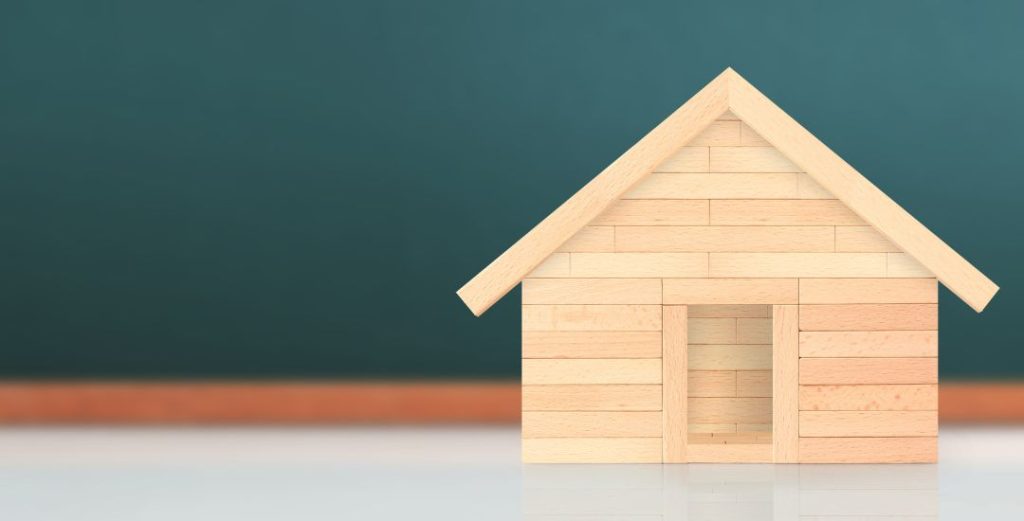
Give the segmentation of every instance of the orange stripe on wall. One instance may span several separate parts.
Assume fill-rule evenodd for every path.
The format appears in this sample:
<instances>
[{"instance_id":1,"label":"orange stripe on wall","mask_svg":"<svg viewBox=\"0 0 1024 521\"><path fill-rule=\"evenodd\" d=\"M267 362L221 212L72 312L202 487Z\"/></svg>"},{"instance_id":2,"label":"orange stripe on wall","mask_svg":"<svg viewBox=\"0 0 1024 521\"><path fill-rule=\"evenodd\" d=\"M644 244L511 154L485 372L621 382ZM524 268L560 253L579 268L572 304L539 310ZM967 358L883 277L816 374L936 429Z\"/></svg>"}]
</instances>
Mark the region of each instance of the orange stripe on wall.
<instances>
[{"instance_id":1,"label":"orange stripe on wall","mask_svg":"<svg viewBox=\"0 0 1024 521\"><path fill-rule=\"evenodd\" d=\"M126 424L406 424L452 423L517 424L520 419L521 387L517 382L350 382L346 383L236 382L0 382L0 423L11 424L105 423ZM940 420L944 422L1024 422L1024 383L998 384L959 382L940 385Z\"/></svg>"}]
</instances>

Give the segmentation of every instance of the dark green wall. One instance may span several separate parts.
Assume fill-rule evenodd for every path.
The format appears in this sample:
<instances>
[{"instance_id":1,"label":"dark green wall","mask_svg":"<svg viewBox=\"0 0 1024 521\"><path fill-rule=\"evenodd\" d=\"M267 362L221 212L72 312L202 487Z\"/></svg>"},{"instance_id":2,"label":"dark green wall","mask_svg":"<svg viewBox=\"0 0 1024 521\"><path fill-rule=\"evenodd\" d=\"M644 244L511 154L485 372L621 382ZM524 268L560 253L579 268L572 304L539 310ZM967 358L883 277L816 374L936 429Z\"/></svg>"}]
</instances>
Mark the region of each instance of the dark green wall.
<instances>
[{"instance_id":1,"label":"dark green wall","mask_svg":"<svg viewBox=\"0 0 1024 521\"><path fill-rule=\"evenodd\" d=\"M514 377L518 372L518 292L476 320L453 294L458 287L726 66L731 65L1003 287L988 311L979 316L946 291L942 295L942 377L1024 377L1024 300L1021 296L1024 80L1024 5L1020 2L822 2L541 1L537 2L151 1L20 0L0 6L0 377L392 377Z\"/></svg>"}]
</instances>

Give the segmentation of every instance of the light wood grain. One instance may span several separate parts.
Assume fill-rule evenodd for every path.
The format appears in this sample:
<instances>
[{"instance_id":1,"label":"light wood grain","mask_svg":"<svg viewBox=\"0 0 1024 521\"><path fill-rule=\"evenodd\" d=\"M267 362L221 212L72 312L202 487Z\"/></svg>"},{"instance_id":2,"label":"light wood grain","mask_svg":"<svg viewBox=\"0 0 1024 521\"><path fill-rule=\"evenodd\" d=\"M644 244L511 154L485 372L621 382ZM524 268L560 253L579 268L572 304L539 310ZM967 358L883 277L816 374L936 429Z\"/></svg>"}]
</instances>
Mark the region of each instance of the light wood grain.
<instances>
[{"instance_id":1,"label":"light wood grain","mask_svg":"<svg viewBox=\"0 0 1024 521\"><path fill-rule=\"evenodd\" d=\"M619 200L593 221L593 225L706 225L709 221L709 200Z\"/></svg>"},{"instance_id":2,"label":"light wood grain","mask_svg":"<svg viewBox=\"0 0 1024 521\"><path fill-rule=\"evenodd\" d=\"M660 306L654 305L523 305L522 310L522 331L656 331L661 329L661 317Z\"/></svg>"},{"instance_id":3,"label":"light wood grain","mask_svg":"<svg viewBox=\"0 0 1024 521\"><path fill-rule=\"evenodd\" d=\"M736 372L736 396L743 397L766 397L771 398L773 391L773 379L771 370L741 370Z\"/></svg>"},{"instance_id":4,"label":"light wood grain","mask_svg":"<svg viewBox=\"0 0 1024 521\"><path fill-rule=\"evenodd\" d=\"M938 431L937 411L805 411L799 411L799 427L800 437L903 437L936 436Z\"/></svg>"},{"instance_id":5,"label":"light wood grain","mask_svg":"<svg viewBox=\"0 0 1024 521\"><path fill-rule=\"evenodd\" d=\"M739 173L717 174L683 174L653 173L623 195L623 199L792 199L798 197L798 174L790 173L771 173L761 174Z\"/></svg>"},{"instance_id":6,"label":"light wood grain","mask_svg":"<svg viewBox=\"0 0 1024 521\"><path fill-rule=\"evenodd\" d=\"M708 272L708 258L706 253L573 253L571 272L573 277L607 277L612 278L635 277L706 277Z\"/></svg>"},{"instance_id":7,"label":"light wood grain","mask_svg":"<svg viewBox=\"0 0 1024 521\"><path fill-rule=\"evenodd\" d=\"M538 386L524 385L522 391L522 411L660 411L662 407L662 387L658 385L542 385Z\"/></svg>"},{"instance_id":8,"label":"light wood grain","mask_svg":"<svg viewBox=\"0 0 1024 521\"><path fill-rule=\"evenodd\" d=\"M870 226L837 226L835 231L836 245L836 251L841 252L898 252L902 251Z\"/></svg>"},{"instance_id":9,"label":"light wood grain","mask_svg":"<svg viewBox=\"0 0 1024 521\"><path fill-rule=\"evenodd\" d=\"M822 304L800 305L800 330L805 331L888 331L911 330L936 330L938 326L938 304Z\"/></svg>"},{"instance_id":10,"label":"light wood grain","mask_svg":"<svg viewBox=\"0 0 1024 521\"><path fill-rule=\"evenodd\" d=\"M607 412L596 411L592 412L582 411L559 412L537 411L527 411L522 414L522 438L594 438L643 437L660 438L662 434L662 412L654 411Z\"/></svg>"},{"instance_id":11,"label":"light wood grain","mask_svg":"<svg viewBox=\"0 0 1024 521\"><path fill-rule=\"evenodd\" d=\"M661 331L585 331L524 331L522 334L523 358L557 359L562 358L574 359L579 358L661 358Z\"/></svg>"},{"instance_id":12,"label":"light wood grain","mask_svg":"<svg viewBox=\"0 0 1024 521\"><path fill-rule=\"evenodd\" d=\"M722 424L688 424L688 431L689 433L688 438L692 438L693 434L703 434L736 432L737 428L737 424L733 423L726 423Z\"/></svg>"},{"instance_id":13,"label":"light wood grain","mask_svg":"<svg viewBox=\"0 0 1024 521\"><path fill-rule=\"evenodd\" d=\"M737 344L771 344L772 340L772 319L768 318L737 318Z\"/></svg>"},{"instance_id":14,"label":"light wood grain","mask_svg":"<svg viewBox=\"0 0 1024 521\"><path fill-rule=\"evenodd\" d=\"M725 71L717 77L622 155L507 250L457 291L458 295L475 315L480 315L509 291L558 247L585 225L602 213L625 192L631 188L658 165L662 163L682 145L690 141L727 109L729 71Z\"/></svg>"},{"instance_id":15,"label":"light wood grain","mask_svg":"<svg viewBox=\"0 0 1024 521\"><path fill-rule=\"evenodd\" d=\"M798 296L798 284L796 279L673 279L663 280L663 296L665 304L796 304Z\"/></svg>"},{"instance_id":16,"label":"light wood grain","mask_svg":"<svg viewBox=\"0 0 1024 521\"><path fill-rule=\"evenodd\" d=\"M661 463L662 441L658 438L528 438L522 440L522 458L524 463Z\"/></svg>"},{"instance_id":17,"label":"light wood grain","mask_svg":"<svg viewBox=\"0 0 1024 521\"><path fill-rule=\"evenodd\" d=\"M689 326L689 342L692 345L703 344L735 344L736 340L736 320L731 318L692 318L688 320Z\"/></svg>"},{"instance_id":18,"label":"light wood grain","mask_svg":"<svg viewBox=\"0 0 1024 521\"><path fill-rule=\"evenodd\" d=\"M737 396L737 372L734 370L693 370L692 367L688 374L688 385L687 389L689 397L733 397Z\"/></svg>"},{"instance_id":19,"label":"light wood grain","mask_svg":"<svg viewBox=\"0 0 1024 521\"><path fill-rule=\"evenodd\" d=\"M736 120L722 120L720 119L713 122L707 127L696 137L687 144L687 146L694 147L739 146L741 143L741 122Z\"/></svg>"},{"instance_id":20,"label":"light wood grain","mask_svg":"<svg viewBox=\"0 0 1024 521\"><path fill-rule=\"evenodd\" d=\"M889 410L937 410L938 400L938 385L830 385L800 386L799 393L800 410L829 410L844 411Z\"/></svg>"},{"instance_id":21,"label":"light wood grain","mask_svg":"<svg viewBox=\"0 0 1024 521\"><path fill-rule=\"evenodd\" d=\"M692 370L749 370L770 369L772 362L772 345L691 345L689 351L689 365Z\"/></svg>"},{"instance_id":22,"label":"light wood grain","mask_svg":"<svg viewBox=\"0 0 1024 521\"><path fill-rule=\"evenodd\" d=\"M829 226L638 226L619 227L615 230L614 249L620 252L829 252L834 251L834 228Z\"/></svg>"},{"instance_id":23,"label":"light wood grain","mask_svg":"<svg viewBox=\"0 0 1024 521\"><path fill-rule=\"evenodd\" d=\"M837 438L816 438L802 437L799 441L799 458L801 463L932 463L937 461L938 451L937 437L903 437Z\"/></svg>"},{"instance_id":24,"label":"light wood grain","mask_svg":"<svg viewBox=\"0 0 1024 521\"><path fill-rule=\"evenodd\" d=\"M771 146L771 144L757 133L750 127L746 123L742 123L741 128L741 137L740 142L742 146Z\"/></svg>"},{"instance_id":25,"label":"light wood grain","mask_svg":"<svg viewBox=\"0 0 1024 521\"><path fill-rule=\"evenodd\" d=\"M884 277L886 272L886 259L884 253L709 253L710 277L756 277L779 278L808 277Z\"/></svg>"},{"instance_id":26,"label":"light wood grain","mask_svg":"<svg viewBox=\"0 0 1024 521\"><path fill-rule=\"evenodd\" d=\"M547 279L525 279L522 284L522 300L524 304L660 304L662 299L662 285L659 279L624 279L602 278L593 279L551 278Z\"/></svg>"},{"instance_id":27,"label":"light wood grain","mask_svg":"<svg viewBox=\"0 0 1024 521\"><path fill-rule=\"evenodd\" d=\"M662 363L660 359L523 359L522 364L522 385L577 384L662 384Z\"/></svg>"},{"instance_id":28,"label":"light wood grain","mask_svg":"<svg viewBox=\"0 0 1024 521\"><path fill-rule=\"evenodd\" d=\"M770 305L764 305L724 304L712 305L703 304L688 306L688 313L690 317L705 318L766 318L770 317Z\"/></svg>"},{"instance_id":29,"label":"light wood grain","mask_svg":"<svg viewBox=\"0 0 1024 521\"><path fill-rule=\"evenodd\" d=\"M692 397L688 399L689 417L689 423L772 423L772 398L739 397L731 398L710 398Z\"/></svg>"},{"instance_id":30,"label":"light wood grain","mask_svg":"<svg viewBox=\"0 0 1024 521\"><path fill-rule=\"evenodd\" d=\"M799 362L799 381L801 385L830 385L853 384L861 385L874 384L933 384L938 382L938 371L937 358L801 358Z\"/></svg>"},{"instance_id":31,"label":"light wood grain","mask_svg":"<svg viewBox=\"0 0 1024 521\"><path fill-rule=\"evenodd\" d=\"M935 277L935 274L911 256L904 253L887 253L887 277L925 277L930 278Z\"/></svg>"},{"instance_id":32,"label":"light wood grain","mask_svg":"<svg viewBox=\"0 0 1024 521\"><path fill-rule=\"evenodd\" d=\"M799 404L798 381L798 336L799 308L793 305L775 305L773 309L772 345L773 351L773 387L772 404L773 460L778 463L793 463L798 461L798 416Z\"/></svg>"},{"instance_id":33,"label":"light wood grain","mask_svg":"<svg viewBox=\"0 0 1024 521\"><path fill-rule=\"evenodd\" d=\"M614 228L610 226L585 226L568 240L556 249L557 252L610 252L614 251Z\"/></svg>"},{"instance_id":34,"label":"light wood grain","mask_svg":"<svg viewBox=\"0 0 1024 521\"><path fill-rule=\"evenodd\" d=\"M526 278L570 277L570 253L553 253L536 267L537 268L526 275Z\"/></svg>"},{"instance_id":35,"label":"light wood grain","mask_svg":"<svg viewBox=\"0 0 1024 521\"><path fill-rule=\"evenodd\" d=\"M879 304L888 303L901 304L924 303L938 303L937 283L935 279L898 279L894 278L864 279L818 279L809 278L799 280L800 304Z\"/></svg>"},{"instance_id":36,"label":"light wood grain","mask_svg":"<svg viewBox=\"0 0 1024 521\"><path fill-rule=\"evenodd\" d=\"M886 237L923 264L957 295L977 311L981 311L998 290L997 286L885 194L736 73L731 71L728 77L728 104L731 110L759 134L767 137L776 148L847 205L869 224L882 231Z\"/></svg>"},{"instance_id":37,"label":"light wood grain","mask_svg":"<svg viewBox=\"0 0 1024 521\"><path fill-rule=\"evenodd\" d=\"M688 461L692 463L770 463L772 459L772 444L766 443L729 444L712 443L698 444L689 445Z\"/></svg>"},{"instance_id":38,"label":"light wood grain","mask_svg":"<svg viewBox=\"0 0 1024 521\"><path fill-rule=\"evenodd\" d=\"M710 225L749 225L782 226L836 225L856 225L863 224L862 220L841 202L833 199L815 200L789 199L791 200L714 200L710 202Z\"/></svg>"},{"instance_id":39,"label":"light wood grain","mask_svg":"<svg viewBox=\"0 0 1024 521\"><path fill-rule=\"evenodd\" d=\"M800 332L800 357L936 357L938 350L938 331L927 331L815 332Z\"/></svg>"},{"instance_id":40,"label":"light wood grain","mask_svg":"<svg viewBox=\"0 0 1024 521\"><path fill-rule=\"evenodd\" d=\"M663 460L670 463L685 462L687 458L686 451L688 407L687 398L688 380L688 322L686 306L663 306L663 322L665 326L663 333L663 426Z\"/></svg>"},{"instance_id":41,"label":"light wood grain","mask_svg":"<svg viewBox=\"0 0 1024 521\"><path fill-rule=\"evenodd\" d=\"M710 172L801 172L802 170L788 159L781 152L771 147L723 147L710 148Z\"/></svg>"},{"instance_id":42,"label":"light wood grain","mask_svg":"<svg viewBox=\"0 0 1024 521\"><path fill-rule=\"evenodd\" d=\"M798 176L798 198L807 200L822 199L835 199L837 197L823 187L809 175L805 173Z\"/></svg>"},{"instance_id":43,"label":"light wood grain","mask_svg":"<svg viewBox=\"0 0 1024 521\"><path fill-rule=\"evenodd\" d=\"M709 172L709 149L705 146L697 147L687 146L679 149L653 170L655 172L674 172L678 173L699 172Z\"/></svg>"}]
</instances>

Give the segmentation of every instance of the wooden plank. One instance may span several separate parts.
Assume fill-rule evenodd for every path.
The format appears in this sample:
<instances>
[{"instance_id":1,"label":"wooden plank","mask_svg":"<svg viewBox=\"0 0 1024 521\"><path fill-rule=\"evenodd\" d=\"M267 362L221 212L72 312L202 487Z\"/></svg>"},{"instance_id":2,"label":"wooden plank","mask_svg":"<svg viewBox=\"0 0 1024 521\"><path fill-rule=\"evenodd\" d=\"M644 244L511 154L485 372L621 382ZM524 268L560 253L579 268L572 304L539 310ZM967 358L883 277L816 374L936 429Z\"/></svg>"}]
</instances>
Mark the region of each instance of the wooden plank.
<instances>
[{"instance_id":1,"label":"wooden plank","mask_svg":"<svg viewBox=\"0 0 1024 521\"><path fill-rule=\"evenodd\" d=\"M800 304L878 304L891 303L895 304L938 303L937 283L935 279L904 279L888 278L866 279L816 279L811 278L799 280Z\"/></svg>"},{"instance_id":2,"label":"wooden plank","mask_svg":"<svg viewBox=\"0 0 1024 521\"><path fill-rule=\"evenodd\" d=\"M834 227L828 226L629 226L615 228L614 250L620 252L829 252L834 251Z\"/></svg>"},{"instance_id":3,"label":"wooden plank","mask_svg":"<svg viewBox=\"0 0 1024 521\"><path fill-rule=\"evenodd\" d=\"M621 279L603 278L593 279L581 278L577 279L557 278L548 279L525 279L522 285L522 304L661 304L662 282L657 279Z\"/></svg>"},{"instance_id":4,"label":"wooden plank","mask_svg":"<svg viewBox=\"0 0 1024 521\"><path fill-rule=\"evenodd\" d=\"M781 278L804 277L884 277L886 272L886 258L884 253L709 253L710 277L758 277Z\"/></svg>"},{"instance_id":5,"label":"wooden plank","mask_svg":"<svg viewBox=\"0 0 1024 521\"><path fill-rule=\"evenodd\" d=\"M689 327L686 306L663 306L663 383L663 462L678 463L687 462L687 426L689 413L687 400L688 384L688 343Z\"/></svg>"},{"instance_id":6,"label":"wooden plank","mask_svg":"<svg viewBox=\"0 0 1024 521\"><path fill-rule=\"evenodd\" d=\"M836 247L836 252L900 252L901 250L876 231L872 226L837 226L835 231Z\"/></svg>"},{"instance_id":7,"label":"wooden plank","mask_svg":"<svg viewBox=\"0 0 1024 521\"><path fill-rule=\"evenodd\" d=\"M755 225L778 226L836 225L856 225L863 224L862 220L841 202L834 199L812 200L789 199L791 200L715 200L710 202L710 225Z\"/></svg>"},{"instance_id":8,"label":"wooden plank","mask_svg":"<svg viewBox=\"0 0 1024 521\"><path fill-rule=\"evenodd\" d=\"M708 258L706 253L573 253L571 271L573 277L608 277L612 278L633 277L706 277L708 272Z\"/></svg>"},{"instance_id":9,"label":"wooden plank","mask_svg":"<svg viewBox=\"0 0 1024 521\"><path fill-rule=\"evenodd\" d=\"M697 147L687 146L682 147L670 156L653 170L655 172L673 172L677 173L700 172L709 172L709 149L705 146Z\"/></svg>"},{"instance_id":10,"label":"wooden plank","mask_svg":"<svg viewBox=\"0 0 1024 521\"><path fill-rule=\"evenodd\" d=\"M661 329L661 311L659 305L522 305L522 331L656 331Z\"/></svg>"},{"instance_id":11,"label":"wooden plank","mask_svg":"<svg viewBox=\"0 0 1024 521\"><path fill-rule=\"evenodd\" d=\"M771 398L773 393L772 370L742 370L736 372L736 396L741 397L764 397Z\"/></svg>"},{"instance_id":12,"label":"wooden plank","mask_svg":"<svg viewBox=\"0 0 1024 521\"><path fill-rule=\"evenodd\" d=\"M458 295L475 315L480 315L510 290L552 252L585 225L602 213L623 194L676 151L680 145L690 141L727 109L728 97L727 72L723 72L600 173L523 237L457 291Z\"/></svg>"},{"instance_id":13,"label":"wooden plank","mask_svg":"<svg viewBox=\"0 0 1024 521\"><path fill-rule=\"evenodd\" d=\"M772 318L737 318L737 344L771 344L772 340Z\"/></svg>"},{"instance_id":14,"label":"wooden plank","mask_svg":"<svg viewBox=\"0 0 1024 521\"><path fill-rule=\"evenodd\" d=\"M663 296L665 304L796 304L798 296L798 283L796 279L670 279L663 280Z\"/></svg>"},{"instance_id":15,"label":"wooden plank","mask_svg":"<svg viewBox=\"0 0 1024 521\"><path fill-rule=\"evenodd\" d=\"M775 173L759 174L741 173L719 174L683 174L653 173L623 195L622 199L792 199L798 196L798 174L790 173Z\"/></svg>"},{"instance_id":16,"label":"wooden plank","mask_svg":"<svg viewBox=\"0 0 1024 521\"><path fill-rule=\"evenodd\" d=\"M528 438L522 440L522 458L524 463L661 463L662 442L660 438Z\"/></svg>"},{"instance_id":17,"label":"wooden plank","mask_svg":"<svg viewBox=\"0 0 1024 521\"><path fill-rule=\"evenodd\" d=\"M938 349L938 331L880 331L862 332L858 331L848 332L800 332L800 357L936 357Z\"/></svg>"},{"instance_id":18,"label":"wooden plank","mask_svg":"<svg viewBox=\"0 0 1024 521\"><path fill-rule=\"evenodd\" d=\"M660 411L596 412L575 411L565 412L527 411L522 414L522 438L594 438L643 437L660 438L662 434L662 415Z\"/></svg>"},{"instance_id":19,"label":"wooden plank","mask_svg":"<svg viewBox=\"0 0 1024 521\"><path fill-rule=\"evenodd\" d=\"M766 318L770 317L770 305L764 305L725 304L713 305L702 305L688 305L688 312L690 317L705 318Z\"/></svg>"},{"instance_id":20,"label":"wooden plank","mask_svg":"<svg viewBox=\"0 0 1024 521\"><path fill-rule=\"evenodd\" d=\"M690 345L689 360L690 368L696 370L749 370L770 369L772 362L772 345Z\"/></svg>"},{"instance_id":21,"label":"wooden plank","mask_svg":"<svg viewBox=\"0 0 1024 521\"><path fill-rule=\"evenodd\" d=\"M522 385L577 384L662 384L662 360L648 358L645 359L522 359Z\"/></svg>"},{"instance_id":22,"label":"wooden plank","mask_svg":"<svg viewBox=\"0 0 1024 521\"><path fill-rule=\"evenodd\" d=\"M884 232L887 237L926 266L948 287L976 311L981 311L998 290L997 286L880 190L736 73L732 71L728 76L729 108L760 134L770 139L773 145L839 199L843 201L869 224Z\"/></svg>"},{"instance_id":23,"label":"wooden plank","mask_svg":"<svg viewBox=\"0 0 1024 521\"><path fill-rule=\"evenodd\" d=\"M689 397L732 397L737 396L737 382L736 377L738 373L734 370L694 370L691 368L688 373L688 385L687 389Z\"/></svg>"},{"instance_id":24,"label":"wooden plank","mask_svg":"<svg viewBox=\"0 0 1024 521\"><path fill-rule=\"evenodd\" d=\"M937 437L909 437L830 438L816 438L802 437L799 441L799 459L801 463L933 463L937 461L938 450Z\"/></svg>"},{"instance_id":25,"label":"wooden plank","mask_svg":"<svg viewBox=\"0 0 1024 521\"><path fill-rule=\"evenodd\" d=\"M836 196L823 187L809 175L805 173L798 176L798 199L836 199Z\"/></svg>"},{"instance_id":26,"label":"wooden plank","mask_svg":"<svg viewBox=\"0 0 1024 521\"><path fill-rule=\"evenodd\" d=\"M556 249L557 252L610 252L614 251L614 227L608 226L586 226Z\"/></svg>"},{"instance_id":27,"label":"wooden plank","mask_svg":"<svg viewBox=\"0 0 1024 521\"><path fill-rule=\"evenodd\" d=\"M773 310L772 346L773 350L772 403L773 458L776 463L794 463L798 461L798 413L799 407L798 380L799 362L798 345L798 336L799 308L793 305L775 305Z\"/></svg>"},{"instance_id":28,"label":"wooden plank","mask_svg":"<svg viewBox=\"0 0 1024 521\"><path fill-rule=\"evenodd\" d=\"M688 461L692 463L770 463L772 459L772 447L771 443L735 444L712 444L693 444L689 446Z\"/></svg>"},{"instance_id":29,"label":"wooden plank","mask_svg":"<svg viewBox=\"0 0 1024 521\"><path fill-rule=\"evenodd\" d=\"M799 386L799 402L800 410L864 411L869 410L893 410L897 411L920 410L937 410L938 402L938 385L827 385Z\"/></svg>"},{"instance_id":30,"label":"wooden plank","mask_svg":"<svg viewBox=\"0 0 1024 521\"><path fill-rule=\"evenodd\" d=\"M632 225L706 225L709 221L709 208L710 204L708 200L619 200L593 221L593 225Z\"/></svg>"},{"instance_id":31,"label":"wooden plank","mask_svg":"<svg viewBox=\"0 0 1024 521\"><path fill-rule=\"evenodd\" d=\"M522 331L523 358L662 358L661 331L624 332L612 331L579 332L575 331Z\"/></svg>"},{"instance_id":32,"label":"wooden plank","mask_svg":"<svg viewBox=\"0 0 1024 521\"><path fill-rule=\"evenodd\" d=\"M538 386L524 385L522 389L522 411L660 411L662 407L662 389L660 385L542 385Z\"/></svg>"},{"instance_id":33,"label":"wooden plank","mask_svg":"<svg viewBox=\"0 0 1024 521\"><path fill-rule=\"evenodd\" d=\"M799 411L799 431L801 437L904 437L937 436L938 430L937 411Z\"/></svg>"},{"instance_id":34,"label":"wooden plank","mask_svg":"<svg viewBox=\"0 0 1024 521\"><path fill-rule=\"evenodd\" d=\"M737 424L733 423L727 423L723 424L688 424L688 430L689 434L688 439L692 438L694 434L726 433L727 432L736 432Z\"/></svg>"},{"instance_id":35,"label":"wooden plank","mask_svg":"<svg viewBox=\"0 0 1024 521\"><path fill-rule=\"evenodd\" d=\"M855 384L859 385L876 384L933 384L938 382L938 371L937 358L801 358L799 362L799 382L803 385L813 385L817 384L828 385Z\"/></svg>"},{"instance_id":36,"label":"wooden plank","mask_svg":"<svg viewBox=\"0 0 1024 521\"><path fill-rule=\"evenodd\" d=\"M769 147L713 147L710 151L710 172L802 172L801 168L794 164L775 148Z\"/></svg>"},{"instance_id":37,"label":"wooden plank","mask_svg":"<svg viewBox=\"0 0 1024 521\"><path fill-rule=\"evenodd\" d=\"M741 137L740 142L741 146L760 146L767 147L772 145L757 133L750 127L746 123L742 123L741 128Z\"/></svg>"},{"instance_id":38,"label":"wooden plank","mask_svg":"<svg viewBox=\"0 0 1024 521\"><path fill-rule=\"evenodd\" d=\"M566 277L570 275L570 253L553 253L525 277L528 278Z\"/></svg>"},{"instance_id":39,"label":"wooden plank","mask_svg":"<svg viewBox=\"0 0 1024 521\"><path fill-rule=\"evenodd\" d=\"M805 331L889 331L912 330L938 330L938 304L822 304L800 305L800 330Z\"/></svg>"},{"instance_id":40,"label":"wooden plank","mask_svg":"<svg viewBox=\"0 0 1024 521\"><path fill-rule=\"evenodd\" d=\"M688 320L689 326L689 342L691 345L702 344L734 344L736 341L736 320L731 318L692 318Z\"/></svg>"},{"instance_id":41,"label":"wooden plank","mask_svg":"<svg viewBox=\"0 0 1024 521\"><path fill-rule=\"evenodd\" d=\"M772 423L772 398L764 398L737 397L733 398L710 398L690 397L688 401L689 415L689 423Z\"/></svg>"},{"instance_id":42,"label":"wooden plank","mask_svg":"<svg viewBox=\"0 0 1024 521\"><path fill-rule=\"evenodd\" d=\"M739 146L741 143L741 122L736 120L716 120L703 130L700 134L687 144L687 146L694 147Z\"/></svg>"},{"instance_id":43,"label":"wooden plank","mask_svg":"<svg viewBox=\"0 0 1024 521\"><path fill-rule=\"evenodd\" d=\"M903 253L887 253L887 277L924 277L931 278L936 276L931 271L920 263L910 255Z\"/></svg>"}]
</instances>

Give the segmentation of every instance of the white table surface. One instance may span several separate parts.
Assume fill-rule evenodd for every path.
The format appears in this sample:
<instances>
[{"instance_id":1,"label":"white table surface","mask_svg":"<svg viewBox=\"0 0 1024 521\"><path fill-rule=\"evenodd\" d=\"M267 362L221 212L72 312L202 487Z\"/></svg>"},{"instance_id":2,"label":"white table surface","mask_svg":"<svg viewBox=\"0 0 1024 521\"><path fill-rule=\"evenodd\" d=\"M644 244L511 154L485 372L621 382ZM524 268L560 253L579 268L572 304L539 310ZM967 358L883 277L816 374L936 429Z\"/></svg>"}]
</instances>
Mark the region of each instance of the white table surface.
<instances>
[{"instance_id":1,"label":"white table surface","mask_svg":"<svg viewBox=\"0 0 1024 521\"><path fill-rule=\"evenodd\" d=\"M305 520L444 519L503 520L508 519L600 521L675 519L703 520L758 519L790 520L993 519L1024 519L1024 428L942 428L939 465L520 465L518 429L508 428L0 428L0 519L21 520Z\"/></svg>"}]
</instances>

